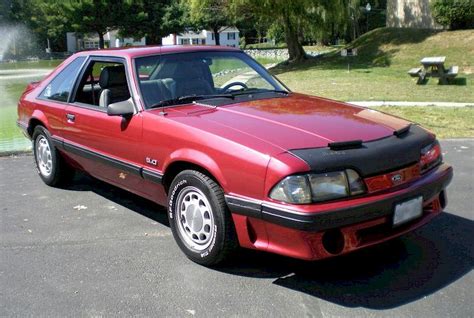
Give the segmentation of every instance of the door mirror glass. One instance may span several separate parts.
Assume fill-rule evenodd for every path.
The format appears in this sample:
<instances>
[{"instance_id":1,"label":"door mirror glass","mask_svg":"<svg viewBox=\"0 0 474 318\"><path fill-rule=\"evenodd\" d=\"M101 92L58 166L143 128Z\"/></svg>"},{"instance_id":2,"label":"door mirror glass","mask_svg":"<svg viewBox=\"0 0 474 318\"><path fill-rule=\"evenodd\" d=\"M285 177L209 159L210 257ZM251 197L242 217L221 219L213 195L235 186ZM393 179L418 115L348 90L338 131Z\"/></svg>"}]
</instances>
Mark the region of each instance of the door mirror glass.
<instances>
[{"instance_id":1,"label":"door mirror glass","mask_svg":"<svg viewBox=\"0 0 474 318\"><path fill-rule=\"evenodd\" d=\"M108 105L107 110L107 114L110 116L119 116L128 117L133 115L134 113L134 105L131 98L129 98L129 99L115 103L112 103Z\"/></svg>"}]
</instances>

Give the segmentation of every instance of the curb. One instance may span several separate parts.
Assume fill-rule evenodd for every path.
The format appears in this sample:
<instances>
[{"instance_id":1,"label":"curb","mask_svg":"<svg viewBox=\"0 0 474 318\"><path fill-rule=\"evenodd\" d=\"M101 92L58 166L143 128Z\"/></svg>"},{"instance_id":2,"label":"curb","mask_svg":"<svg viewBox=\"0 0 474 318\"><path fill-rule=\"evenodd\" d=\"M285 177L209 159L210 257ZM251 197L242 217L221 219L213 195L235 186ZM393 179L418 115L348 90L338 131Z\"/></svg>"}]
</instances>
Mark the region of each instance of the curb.
<instances>
[{"instance_id":1,"label":"curb","mask_svg":"<svg viewBox=\"0 0 474 318\"><path fill-rule=\"evenodd\" d=\"M32 155L34 151L30 150L17 150L19 151L12 150L14 151L10 151L0 152L0 158L12 157L21 156L25 156Z\"/></svg>"},{"instance_id":2,"label":"curb","mask_svg":"<svg viewBox=\"0 0 474 318\"><path fill-rule=\"evenodd\" d=\"M461 103L447 102L412 102L390 101L351 101L347 103L358 106L367 107L393 106L397 106L404 107L415 106L426 107L430 106L439 107L474 107L474 102Z\"/></svg>"}]
</instances>

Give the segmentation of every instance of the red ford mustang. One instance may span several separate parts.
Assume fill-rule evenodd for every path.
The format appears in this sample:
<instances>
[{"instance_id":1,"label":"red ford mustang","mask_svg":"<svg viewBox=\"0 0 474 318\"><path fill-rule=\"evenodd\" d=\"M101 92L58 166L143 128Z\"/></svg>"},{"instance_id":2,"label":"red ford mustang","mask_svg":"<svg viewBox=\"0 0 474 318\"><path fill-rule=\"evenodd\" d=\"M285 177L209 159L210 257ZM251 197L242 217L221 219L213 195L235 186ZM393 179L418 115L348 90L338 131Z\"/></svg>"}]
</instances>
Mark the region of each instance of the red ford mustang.
<instances>
[{"instance_id":1,"label":"red ford mustang","mask_svg":"<svg viewBox=\"0 0 474 318\"><path fill-rule=\"evenodd\" d=\"M170 224L175 240L186 255L198 264L211 265L221 262L239 246L309 260L320 259L342 254L387 240L418 228L440 213L447 203L445 190L453 175L452 168L443 162L440 146L434 135L416 124L375 111L322 98L293 93L249 56L237 49L217 47L150 47L82 52L70 57L41 82L31 83L21 97L18 107L18 124L33 141L34 156L39 175L46 184L54 186L68 179L77 168L95 177L168 207Z\"/></svg>"}]
</instances>

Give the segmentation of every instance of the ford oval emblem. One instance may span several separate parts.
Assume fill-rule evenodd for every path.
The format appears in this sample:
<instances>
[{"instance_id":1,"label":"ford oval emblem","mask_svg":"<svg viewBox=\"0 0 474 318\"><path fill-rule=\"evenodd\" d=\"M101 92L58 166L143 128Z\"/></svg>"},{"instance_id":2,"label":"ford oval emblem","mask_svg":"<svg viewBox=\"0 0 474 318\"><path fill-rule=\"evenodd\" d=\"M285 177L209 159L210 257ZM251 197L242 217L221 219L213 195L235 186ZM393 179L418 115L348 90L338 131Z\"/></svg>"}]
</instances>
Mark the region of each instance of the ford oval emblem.
<instances>
[{"instance_id":1,"label":"ford oval emblem","mask_svg":"<svg viewBox=\"0 0 474 318\"><path fill-rule=\"evenodd\" d=\"M395 174L397 175L393 175L391 179L393 183L397 183L401 181L402 181L402 175L400 174Z\"/></svg>"}]
</instances>

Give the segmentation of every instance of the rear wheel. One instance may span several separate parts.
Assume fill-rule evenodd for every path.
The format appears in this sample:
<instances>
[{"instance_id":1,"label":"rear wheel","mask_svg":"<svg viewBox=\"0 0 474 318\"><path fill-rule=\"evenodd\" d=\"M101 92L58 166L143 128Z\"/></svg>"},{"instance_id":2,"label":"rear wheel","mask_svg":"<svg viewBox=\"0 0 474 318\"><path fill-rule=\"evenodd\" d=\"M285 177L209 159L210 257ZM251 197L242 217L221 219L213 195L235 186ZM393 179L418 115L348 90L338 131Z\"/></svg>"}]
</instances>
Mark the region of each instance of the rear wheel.
<instances>
[{"instance_id":1,"label":"rear wheel","mask_svg":"<svg viewBox=\"0 0 474 318\"><path fill-rule=\"evenodd\" d=\"M170 225L174 237L182 251L193 261L206 266L215 265L225 260L237 246L236 234L230 213L225 203L223 191L216 182L204 174L193 170L187 170L178 174L171 184L169 195L169 215Z\"/></svg>"},{"instance_id":2,"label":"rear wheel","mask_svg":"<svg viewBox=\"0 0 474 318\"><path fill-rule=\"evenodd\" d=\"M69 181L74 173L74 170L66 164L61 156L51 141L51 137L47 129L42 126L37 126L34 130L32 138L33 142L33 148L35 161L38 173L45 184L52 186L57 186L66 182Z\"/></svg>"}]
</instances>

